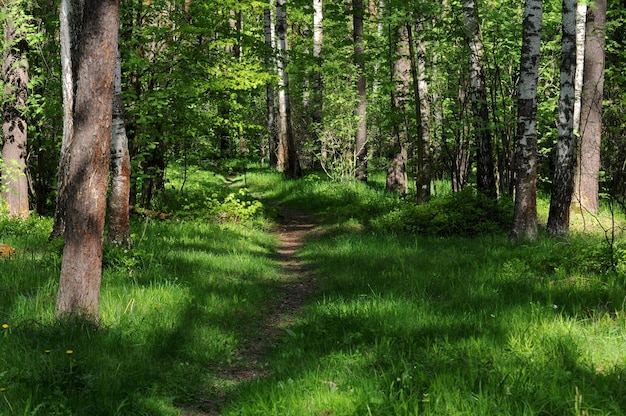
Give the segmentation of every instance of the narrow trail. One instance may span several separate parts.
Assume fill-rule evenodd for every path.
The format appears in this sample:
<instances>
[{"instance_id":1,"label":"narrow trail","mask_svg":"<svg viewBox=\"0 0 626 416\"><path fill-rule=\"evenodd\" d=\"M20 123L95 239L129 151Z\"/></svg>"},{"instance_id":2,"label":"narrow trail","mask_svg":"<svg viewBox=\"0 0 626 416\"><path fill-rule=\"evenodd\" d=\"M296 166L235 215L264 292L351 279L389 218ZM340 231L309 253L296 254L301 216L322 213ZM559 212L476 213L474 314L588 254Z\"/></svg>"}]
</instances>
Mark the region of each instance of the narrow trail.
<instances>
[{"instance_id":1,"label":"narrow trail","mask_svg":"<svg viewBox=\"0 0 626 416\"><path fill-rule=\"evenodd\" d=\"M243 341L232 363L210 367L217 373L219 378L230 384L238 384L269 375L273 370L266 365L267 356L272 346L277 343L285 330L296 318L301 309L316 289L316 281L310 268L303 264L296 254L302 248L307 236L315 226L313 219L308 215L296 210L280 207L280 215L278 224L275 230L280 242L277 252L272 256L280 266L279 279L270 283L274 289L275 297L268 300L257 324L251 329L249 338ZM184 412L185 416L219 415L228 398L226 393L218 392L216 397L209 399L204 403L198 403L195 410L188 409Z\"/></svg>"}]
</instances>

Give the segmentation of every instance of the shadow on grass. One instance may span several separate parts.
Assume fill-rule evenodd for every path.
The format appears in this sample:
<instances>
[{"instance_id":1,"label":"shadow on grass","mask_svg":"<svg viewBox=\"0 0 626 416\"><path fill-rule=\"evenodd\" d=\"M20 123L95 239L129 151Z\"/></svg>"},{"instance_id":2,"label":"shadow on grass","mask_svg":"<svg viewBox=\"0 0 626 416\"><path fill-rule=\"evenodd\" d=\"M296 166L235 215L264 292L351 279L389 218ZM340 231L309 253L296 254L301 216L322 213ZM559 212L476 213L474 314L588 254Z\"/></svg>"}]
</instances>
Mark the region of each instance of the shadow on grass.
<instances>
[{"instance_id":1,"label":"shadow on grass","mask_svg":"<svg viewBox=\"0 0 626 416\"><path fill-rule=\"evenodd\" d=\"M575 414L586 409L602 414L622 414L626 409L623 381L626 376L626 356L623 352L624 321L622 304L626 291L614 276L582 276L565 272L568 258L562 259L563 268L546 267L547 249L559 252L558 243L552 241L515 245L502 236L475 239L402 237L367 233L323 237L309 243L301 255L304 261L316 266L321 291L302 316L288 331L269 362L276 372L270 378L242 387L224 414L350 414L412 414L418 411L427 414Z\"/></svg>"}]
</instances>

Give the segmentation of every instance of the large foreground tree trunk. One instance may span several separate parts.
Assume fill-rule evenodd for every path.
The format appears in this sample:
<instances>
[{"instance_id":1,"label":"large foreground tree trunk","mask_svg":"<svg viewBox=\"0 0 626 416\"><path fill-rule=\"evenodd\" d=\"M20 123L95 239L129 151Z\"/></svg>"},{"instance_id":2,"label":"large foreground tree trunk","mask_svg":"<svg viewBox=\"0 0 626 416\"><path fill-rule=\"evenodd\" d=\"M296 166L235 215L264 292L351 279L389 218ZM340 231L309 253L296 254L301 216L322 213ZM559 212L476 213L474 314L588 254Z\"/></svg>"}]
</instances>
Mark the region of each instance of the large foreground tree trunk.
<instances>
[{"instance_id":1,"label":"large foreground tree trunk","mask_svg":"<svg viewBox=\"0 0 626 416\"><path fill-rule=\"evenodd\" d=\"M604 85L606 9L607 5L606 0L597 0L588 6L586 23L584 68L580 122L580 143L578 155L578 162L575 176L574 201L583 209L594 213L598 211L599 176L600 166L600 152L602 128L602 106Z\"/></svg>"},{"instance_id":2,"label":"large foreground tree trunk","mask_svg":"<svg viewBox=\"0 0 626 416\"><path fill-rule=\"evenodd\" d=\"M73 106L63 108L73 120L72 134L63 138L68 140L64 147L66 153L62 157L66 162L66 169L62 172L65 185L65 204L60 208L65 220L65 241L56 308L56 316L79 315L98 322L103 237L109 167L114 73L115 69L118 43L119 15L119 0L63 0L61 20L67 19L66 26L70 32L61 34L71 40L71 70L75 84Z\"/></svg>"},{"instance_id":3,"label":"large foreground tree trunk","mask_svg":"<svg viewBox=\"0 0 626 416\"><path fill-rule=\"evenodd\" d=\"M575 95L576 55L576 6L577 0L563 0L562 11L562 54L560 84L558 138L555 156L555 167L552 184L550 208L547 226L547 230L551 235L564 236L569 232L570 207L572 198L574 166L576 153L576 139L573 132L573 118Z\"/></svg>"},{"instance_id":4,"label":"large foreground tree trunk","mask_svg":"<svg viewBox=\"0 0 626 416\"><path fill-rule=\"evenodd\" d=\"M514 219L511 234L512 239L526 238L535 239L537 235L536 181L537 177L537 87L540 56L540 46L542 26L542 0L526 0L523 25L522 44L522 49L520 61L520 88L518 104L518 124L515 168L516 174Z\"/></svg>"},{"instance_id":5,"label":"large foreground tree trunk","mask_svg":"<svg viewBox=\"0 0 626 416\"><path fill-rule=\"evenodd\" d=\"M29 216L28 191L28 183L26 175L27 135L27 124L24 112L28 95L29 69L27 58L28 43L23 32L20 28L24 21L24 17L17 0L7 0L4 5L5 20L4 39L6 49L2 69L2 73L4 84L4 94L9 98L5 102L3 111L2 182L2 199L6 202L9 216L25 218Z\"/></svg>"}]
</instances>

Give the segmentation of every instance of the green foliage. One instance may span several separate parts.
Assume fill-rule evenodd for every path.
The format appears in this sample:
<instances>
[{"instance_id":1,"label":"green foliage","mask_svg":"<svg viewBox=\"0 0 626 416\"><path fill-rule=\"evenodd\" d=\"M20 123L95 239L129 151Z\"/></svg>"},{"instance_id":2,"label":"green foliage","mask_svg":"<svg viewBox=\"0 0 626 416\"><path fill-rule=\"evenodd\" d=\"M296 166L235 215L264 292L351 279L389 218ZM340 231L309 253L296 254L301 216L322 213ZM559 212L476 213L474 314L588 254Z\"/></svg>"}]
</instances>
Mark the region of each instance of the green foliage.
<instances>
[{"instance_id":1,"label":"green foliage","mask_svg":"<svg viewBox=\"0 0 626 416\"><path fill-rule=\"evenodd\" d=\"M483 234L500 234L508 232L512 223L513 209L512 202L508 199L494 201L468 187L463 191L440 198L435 198L423 205L404 204L391 212L374 221L374 225L377 229L397 232L441 236L473 236Z\"/></svg>"}]
</instances>

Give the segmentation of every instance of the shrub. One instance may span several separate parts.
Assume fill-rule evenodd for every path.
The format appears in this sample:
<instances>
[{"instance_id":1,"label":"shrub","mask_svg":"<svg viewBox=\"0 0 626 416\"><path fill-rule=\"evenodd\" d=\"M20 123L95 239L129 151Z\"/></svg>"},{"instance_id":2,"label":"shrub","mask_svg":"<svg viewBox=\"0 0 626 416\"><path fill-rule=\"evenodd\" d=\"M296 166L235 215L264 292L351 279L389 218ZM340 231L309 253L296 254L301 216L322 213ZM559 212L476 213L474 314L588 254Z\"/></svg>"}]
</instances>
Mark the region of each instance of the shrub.
<instances>
[{"instance_id":1,"label":"shrub","mask_svg":"<svg viewBox=\"0 0 626 416\"><path fill-rule=\"evenodd\" d=\"M509 200L495 201L472 189L468 188L463 191L439 198L434 199L427 203L420 206L407 202L389 213L372 221L374 228L398 232L439 236L470 236L506 232L510 226L513 216L513 203Z\"/></svg>"}]
</instances>

